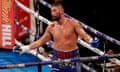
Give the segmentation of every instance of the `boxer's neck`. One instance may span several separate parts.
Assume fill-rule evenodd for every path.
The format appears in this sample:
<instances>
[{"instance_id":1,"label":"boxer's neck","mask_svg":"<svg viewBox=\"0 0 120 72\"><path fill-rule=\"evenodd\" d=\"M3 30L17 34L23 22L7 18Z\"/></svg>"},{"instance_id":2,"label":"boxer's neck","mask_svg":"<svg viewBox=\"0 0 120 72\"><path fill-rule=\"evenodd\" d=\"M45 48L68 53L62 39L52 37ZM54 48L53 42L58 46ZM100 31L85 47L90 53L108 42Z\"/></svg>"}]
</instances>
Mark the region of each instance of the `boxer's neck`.
<instances>
[{"instance_id":1,"label":"boxer's neck","mask_svg":"<svg viewBox=\"0 0 120 72\"><path fill-rule=\"evenodd\" d=\"M63 16L61 16L61 18L58 22L58 24L62 25L65 24L66 18Z\"/></svg>"}]
</instances>

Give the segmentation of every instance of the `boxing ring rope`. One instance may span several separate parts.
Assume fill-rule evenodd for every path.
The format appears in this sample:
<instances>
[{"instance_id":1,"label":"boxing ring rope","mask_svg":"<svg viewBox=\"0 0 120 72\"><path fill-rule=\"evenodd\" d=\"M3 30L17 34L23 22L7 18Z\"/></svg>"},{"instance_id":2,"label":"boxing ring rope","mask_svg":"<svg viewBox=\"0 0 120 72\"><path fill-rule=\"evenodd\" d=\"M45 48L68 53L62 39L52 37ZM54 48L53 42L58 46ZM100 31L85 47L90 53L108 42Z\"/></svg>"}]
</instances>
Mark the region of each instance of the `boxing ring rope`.
<instances>
[{"instance_id":1,"label":"boxing ring rope","mask_svg":"<svg viewBox=\"0 0 120 72\"><path fill-rule=\"evenodd\" d=\"M89 26L82 22L77 19L76 19L85 29L93 33L102 38L110 41L111 42L120 46L120 41L116 39L105 34L95 29L90 26ZM43 0L39 0L40 3L49 8L51 8L51 5L47 2ZM69 15L65 13L64 15L67 17L71 18L75 18L74 19L76 18L72 17Z\"/></svg>"},{"instance_id":2,"label":"boxing ring rope","mask_svg":"<svg viewBox=\"0 0 120 72\"><path fill-rule=\"evenodd\" d=\"M116 66L116 64L106 63L106 67L108 68L112 68ZM103 64L96 64L102 67L105 65Z\"/></svg>"},{"instance_id":3,"label":"boxing ring rope","mask_svg":"<svg viewBox=\"0 0 120 72\"><path fill-rule=\"evenodd\" d=\"M16 5L17 5L22 9L27 12L31 14L43 22L47 24L52 24L50 21L43 17L38 14L38 13L33 11L33 10L28 8L22 4L17 0L15 0Z\"/></svg>"},{"instance_id":4,"label":"boxing ring rope","mask_svg":"<svg viewBox=\"0 0 120 72\"><path fill-rule=\"evenodd\" d=\"M4 65L0 65L0 69L13 68L27 67L31 66L35 66L39 64L42 65L56 64L66 63L75 62L81 61L82 62L90 61L101 60L105 60L110 58L119 57L120 55L120 54L113 54L113 55L99 56L83 57L75 58L65 59L61 59L50 61L36 62L29 63L19 64L10 64Z\"/></svg>"},{"instance_id":5,"label":"boxing ring rope","mask_svg":"<svg viewBox=\"0 0 120 72\"><path fill-rule=\"evenodd\" d=\"M84 68L89 72L98 72L92 68L91 68L88 66L82 63L81 64L83 68Z\"/></svg>"},{"instance_id":6,"label":"boxing ring rope","mask_svg":"<svg viewBox=\"0 0 120 72\"><path fill-rule=\"evenodd\" d=\"M47 24L51 24L51 22L45 18L39 15L39 17L37 13L36 13L32 10L23 5L16 0L15 0L16 4L21 8L27 12L31 14L42 21ZM81 44L90 50L100 55L105 55L103 54L105 53L100 50L96 48L94 48L90 46L86 43L84 41L80 40L79 43ZM120 65L120 61L118 59L114 58L110 59L109 60L111 61L119 65ZM88 47L86 47L86 46L87 46Z\"/></svg>"}]
</instances>

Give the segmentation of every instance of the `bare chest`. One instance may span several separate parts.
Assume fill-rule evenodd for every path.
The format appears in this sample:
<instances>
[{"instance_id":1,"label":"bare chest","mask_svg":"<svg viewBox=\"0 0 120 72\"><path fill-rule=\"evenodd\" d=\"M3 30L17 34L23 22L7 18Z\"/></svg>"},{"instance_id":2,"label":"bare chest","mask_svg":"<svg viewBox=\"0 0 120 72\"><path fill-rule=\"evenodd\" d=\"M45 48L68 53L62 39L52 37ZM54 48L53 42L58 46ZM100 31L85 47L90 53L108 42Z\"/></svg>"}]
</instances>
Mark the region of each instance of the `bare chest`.
<instances>
[{"instance_id":1,"label":"bare chest","mask_svg":"<svg viewBox=\"0 0 120 72\"><path fill-rule=\"evenodd\" d=\"M52 34L54 38L59 38L57 37L61 38L59 37L66 38L71 37L74 33L74 28L70 25L56 25L52 30Z\"/></svg>"}]
</instances>

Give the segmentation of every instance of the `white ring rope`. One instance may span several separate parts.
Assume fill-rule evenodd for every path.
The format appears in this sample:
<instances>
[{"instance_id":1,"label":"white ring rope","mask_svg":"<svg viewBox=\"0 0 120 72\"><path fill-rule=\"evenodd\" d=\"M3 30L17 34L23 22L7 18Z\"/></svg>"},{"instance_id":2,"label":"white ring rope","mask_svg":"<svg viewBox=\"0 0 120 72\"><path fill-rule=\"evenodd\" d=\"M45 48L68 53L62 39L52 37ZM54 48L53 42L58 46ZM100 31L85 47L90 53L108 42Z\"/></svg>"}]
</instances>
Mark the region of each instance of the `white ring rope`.
<instances>
[{"instance_id":1,"label":"white ring rope","mask_svg":"<svg viewBox=\"0 0 120 72\"><path fill-rule=\"evenodd\" d=\"M47 24L52 24L50 21L43 17L39 15L39 17L37 13L30 9L25 6L16 0L15 0L16 4L25 11L31 14L40 20ZM87 48L92 51L100 55L103 55L104 53L104 52L96 48L91 47L90 45L85 42L81 40L80 39L79 43ZM110 59L109 60L111 61L119 65L120 65L120 61L118 59L114 58Z\"/></svg>"},{"instance_id":2,"label":"white ring rope","mask_svg":"<svg viewBox=\"0 0 120 72\"><path fill-rule=\"evenodd\" d=\"M45 18L38 14L38 12L34 12L33 10L28 8L22 4L17 0L15 0L15 3L22 9L27 12L31 14L43 22L47 24L51 24L51 22Z\"/></svg>"},{"instance_id":3,"label":"white ring rope","mask_svg":"<svg viewBox=\"0 0 120 72\"><path fill-rule=\"evenodd\" d=\"M109 68L114 68L116 65L117 64L107 63L106 62L106 67ZM104 64L98 64L99 66L104 67Z\"/></svg>"}]
</instances>

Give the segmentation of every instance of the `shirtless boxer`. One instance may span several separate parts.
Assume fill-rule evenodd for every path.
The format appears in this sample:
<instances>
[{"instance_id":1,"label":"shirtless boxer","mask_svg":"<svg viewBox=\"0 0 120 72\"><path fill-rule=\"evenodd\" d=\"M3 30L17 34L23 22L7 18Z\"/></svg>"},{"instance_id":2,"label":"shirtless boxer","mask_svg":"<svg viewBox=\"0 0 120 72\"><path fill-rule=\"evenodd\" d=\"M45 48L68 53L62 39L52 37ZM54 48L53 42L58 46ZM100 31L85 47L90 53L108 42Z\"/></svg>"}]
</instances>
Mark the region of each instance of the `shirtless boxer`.
<instances>
[{"instance_id":1,"label":"shirtless boxer","mask_svg":"<svg viewBox=\"0 0 120 72\"><path fill-rule=\"evenodd\" d=\"M53 4L51 8L51 12L52 20L53 20L52 24L48 25L48 26L43 36L38 40L34 42L29 45L20 47L21 52L25 52L31 49L39 48L39 47L43 45L47 42L51 40L52 37L54 41L53 42L53 46L54 50L53 52L54 56L53 59L58 59L58 58L62 59L66 59L75 57L79 56L77 45L77 41L79 36L84 39L87 43L91 43L90 44L94 42L94 41L91 36L86 33L77 21L71 18L66 18L64 15L64 10L63 6L59 3L54 3L56 4ZM76 63L72 63L70 64L54 65L53 66L52 72L78 72L76 68L77 68ZM98 46L98 41L96 43Z\"/></svg>"}]
</instances>

